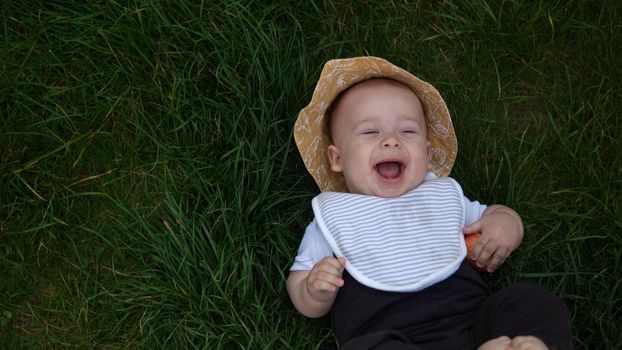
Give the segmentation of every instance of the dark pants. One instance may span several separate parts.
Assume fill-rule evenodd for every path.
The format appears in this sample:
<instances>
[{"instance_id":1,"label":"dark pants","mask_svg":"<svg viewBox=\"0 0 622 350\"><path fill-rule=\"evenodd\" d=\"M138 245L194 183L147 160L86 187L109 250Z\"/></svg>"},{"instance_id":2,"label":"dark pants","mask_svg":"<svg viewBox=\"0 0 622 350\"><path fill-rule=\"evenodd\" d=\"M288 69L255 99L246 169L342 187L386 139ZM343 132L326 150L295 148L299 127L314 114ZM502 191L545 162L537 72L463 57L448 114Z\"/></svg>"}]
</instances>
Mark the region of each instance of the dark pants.
<instances>
[{"instance_id":1,"label":"dark pants","mask_svg":"<svg viewBox=\"0 0 622 350\"><path fill-rule=\"evenodd\" d=\"M533 335L541 339L551 348L572 349L572 342L570 316L566 305L554 294L532 283L518 283L491 295L484 281L470 265L463 263L457 272L448 279L421 291L412 293L383 292L362 285L345 272L344 276L345 282L339 293L332 310L332 320L341 349L410 349L415 350L430 349L474 349L488 340L501 336Z\"/></svg>"}]
</instances>

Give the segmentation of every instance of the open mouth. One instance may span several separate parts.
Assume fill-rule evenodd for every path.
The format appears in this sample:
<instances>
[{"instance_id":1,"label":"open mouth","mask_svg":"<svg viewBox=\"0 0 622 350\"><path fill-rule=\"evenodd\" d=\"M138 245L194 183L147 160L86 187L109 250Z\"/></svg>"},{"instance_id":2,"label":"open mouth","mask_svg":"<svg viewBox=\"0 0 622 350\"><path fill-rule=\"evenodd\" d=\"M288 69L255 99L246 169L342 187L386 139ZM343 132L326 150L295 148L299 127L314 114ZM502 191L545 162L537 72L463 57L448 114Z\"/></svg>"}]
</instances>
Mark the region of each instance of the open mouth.
<instances>
[{"instance_id":1,"label":"open mouth","mask_svg":"<svg viewBox=\"0 0 622 350\"><path fill-rule=\"evenodd\" d=\"M393 161L389 161L387 162L381 162L375 165L375 170L384 178L389 180L393 180L398 179L401 175L403 171L403 164L399 162Z\"/></svg>"}]
</instances>

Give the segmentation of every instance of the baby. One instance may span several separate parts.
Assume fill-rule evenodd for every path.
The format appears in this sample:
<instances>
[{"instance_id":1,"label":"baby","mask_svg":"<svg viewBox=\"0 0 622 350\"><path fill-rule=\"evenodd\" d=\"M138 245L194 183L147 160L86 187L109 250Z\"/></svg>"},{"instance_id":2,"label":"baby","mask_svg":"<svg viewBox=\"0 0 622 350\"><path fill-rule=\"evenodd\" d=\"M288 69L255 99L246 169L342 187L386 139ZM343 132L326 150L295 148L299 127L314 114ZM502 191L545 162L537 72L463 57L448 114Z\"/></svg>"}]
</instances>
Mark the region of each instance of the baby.
<instances>
[{"instance_id":1,"label":"baby","mask_svg":"<svg viewBox=\"0 0 622 350\"><path fill-rule=\"evenodd\" d=\"M464 261L466 251L463 234L482 233L469 258L476 266L489 272L496 270L522 241L523 225L520 216L511 208L501 205L486 206L466 198L458 184L447 176L452 167L457 149L454 131L446 106L436 89L405 71L380 58L363 57L329 61L324 68L310 105L301 112L295 128L296 141L306 166L324 192L313 200L315 219L307 229L287 282L287 289L295 307L307 317L320 317L332 310L332 320L340 346L345 349L472 349L478 347L483 350L571 348L570 321L566 306L551 293L531 284L516 285L491 296L478 273Z\"/></svg>"}]
</instances>

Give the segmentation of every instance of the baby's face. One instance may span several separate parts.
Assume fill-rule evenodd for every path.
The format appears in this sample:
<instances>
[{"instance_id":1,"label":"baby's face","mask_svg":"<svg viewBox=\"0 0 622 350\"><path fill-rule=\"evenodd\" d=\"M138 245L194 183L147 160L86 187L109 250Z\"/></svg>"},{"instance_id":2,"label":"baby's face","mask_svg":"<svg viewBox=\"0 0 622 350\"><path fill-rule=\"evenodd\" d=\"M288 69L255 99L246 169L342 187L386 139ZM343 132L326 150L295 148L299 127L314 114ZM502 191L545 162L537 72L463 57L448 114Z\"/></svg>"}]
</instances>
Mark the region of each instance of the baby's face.
<instances>
[{"instance_id":1,"label":"baby's face","mask_svg":"<svg viewBox=\"0 0 622 350\"><path fill-rule=\"evenodd\" d=\"M328 153L332 170L343 173L349 192L354 193L387 197L394 197L406 193L421 184L428 169L428 153L429 143L426 136L426 124L421 103L412 90L397 82L385 79L375 79L358 84L346 91L332 113L331 128L334 145L329 146Z\"/></svg>"}]
</instances>

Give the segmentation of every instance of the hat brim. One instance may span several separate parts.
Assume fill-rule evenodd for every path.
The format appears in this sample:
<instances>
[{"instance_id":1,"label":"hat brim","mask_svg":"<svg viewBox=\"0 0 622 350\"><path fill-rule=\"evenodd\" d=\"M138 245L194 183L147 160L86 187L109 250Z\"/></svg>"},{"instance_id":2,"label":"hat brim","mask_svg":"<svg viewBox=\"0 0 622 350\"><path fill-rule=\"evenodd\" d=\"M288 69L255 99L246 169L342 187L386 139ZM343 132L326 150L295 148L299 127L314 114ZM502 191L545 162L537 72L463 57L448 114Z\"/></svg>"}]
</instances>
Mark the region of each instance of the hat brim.
<instances>
[{"instance_id":1,"label":"hat brim","mask_svg":"<svg viewBox=\"0 0 622 350\"><path fill-rule=\"evenodd\" d=\"M433 172L440 177L448 176L453 166L457 152L457 141L449 112L445 103L436 88L406 71L381 58L375 57L358 57L354 58L330 60L324 65L310 103L300 111L294 126L294 138L306 168L313 177L321 191L348 192L343 174L331 171L327 150L331 143L330 137L324 131L324 125L326 110L341 92L358 83L373 78L386 78L396 80L410 87L417 96L421 102L426 119L428 140L430 144L430 162Z\"/></svg>"}]
</instances>

